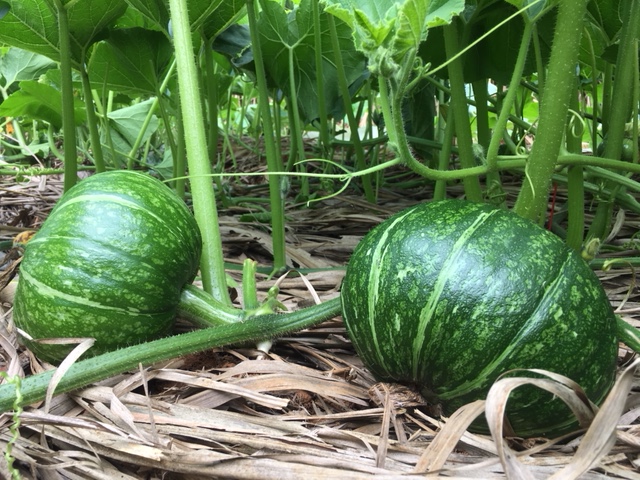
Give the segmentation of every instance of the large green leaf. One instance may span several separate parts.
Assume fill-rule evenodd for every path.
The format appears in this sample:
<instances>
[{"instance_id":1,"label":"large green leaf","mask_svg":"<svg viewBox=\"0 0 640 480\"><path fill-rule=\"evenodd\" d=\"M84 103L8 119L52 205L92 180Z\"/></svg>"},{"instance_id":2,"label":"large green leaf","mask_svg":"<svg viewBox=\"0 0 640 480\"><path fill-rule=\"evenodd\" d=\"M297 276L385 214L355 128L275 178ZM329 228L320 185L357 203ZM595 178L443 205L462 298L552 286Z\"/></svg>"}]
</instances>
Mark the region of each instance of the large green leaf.
<instances>
[{"instance_id":1,"label":"large green leaf","mask_svg":"<svg viewBox=\"0 0 640 480\"><path fill-rule=\"evenodd\" d=\"M164 0L126 0L130 7L138 11L150 23L150 27L162 31L166 33L168 30L170 15L169 13L168 2Z\"/></svg>"},{"instance_id":2,"label":"large green leaf","mask_svg":"<svg viewBox=\"0 0 640 480\"><path fill-rule=\"evenodd\" d=\"M298 101L300 116L304 123L318 118L318 95L317 86L316 51L314 38L313 5L311 0L302 0L298 7L289 12L285 11L277 1L266 1L258 21L258 27L265 67L273 83L290 97ZM322 71L325 101L329 112L335 115L343 112L339 91L334 51L332 46L328 23L328 14L321 12L320 19L322 46ZM351 30L344 22L337 20L336 27L347 83L352 84L362 77L366 71L364 57L356 51L351 36ZM292 73L295 83L295 89L291 86L290 73Z\"/></svg>"},{"instance_id":3,"label":"large green leaf","mask_svg":"<svg viewBox=\"0 0 640 480\"><path fill-rule=\"evenodd\" d=\"M352 27L356 47L368 57L371 69L384 75L390 75L409 50L416 49L425 39L429 28L450 23L452 18L462 12L465 6L464 0L407 0L399 2L392 0L324 0L327 12L336 16Z\"/></svg>"},{"instance_id":4,"label":"large green leaf","mask_svg":"<svg viewBox=\"0 0 640 480\"><path fill-rule=\"evenodd\" d=\"M526 9L523 13L528 19L534 21L550 7L556 5L560 0L505 0L509 3L513 5L519 9Z\"/></svg>"},{"instance_id":5,"label":"large green leaf","mask_svg":"<svg viewBox=\"0 0 640 480\"><path fill-rule=\"evenodd\" d=\"M20 81L27 80L36 80L42 74L48 70L56 67L56 63L44 56L31 52L17 48L9 48L7 52L0 57L0 78L4 78L3 88L9 90L15 84Z\"/></svg>"},{"instance_id":6,"label":"large green leaf","mask_svg":"<svg viewBox=\"0 0 640 480\"><path fill-rule=\"evenodd\" d=\"M462 47L476 43L463 55L464 81L470 83L477 80L489 78L504 83L509 83L520 46L525 19L520 15L497 28L493 32L478 43L475 42L517 11L516 7L502 0L480 0L466 10L459 28L460 43ZM443 32L441 28L435 28L430 31L429 40L421 45L419 53L424 62L436 67L447 60L444 48ZM548 59L555 21L555 10L536 21L539 42L544 63ZM536 65L533 49L530 48L523 75L529 75L536 71ZM438 76L447 78L447 69L437 71Z\"/></svg>"},{"instance_id":7,"label":"large green leaf","mask_svg":"<svg viewBox=\"0 0 640 480\"><path fill-rule=\"evenodd\" d=\"M189 0L188 5L190 21L192 30L200 32L207 38L213 38L237 19L243 11L245 4L245 0ZM169 26L170 14L167 0L127 0L130 6L142 14L151 24L153 28L169 33Z\"/></svg>"},{"instance_id":8,"label":"large green leaf","mask_svg":"<svg viewBox=\"0 0 640 480\"><path fill-rule=\"evenodd\" d=\"M46 56L56 61L60 61L60 55L57 12L53 8L53 3L45 0L7 0L11 10L0 20L0 42ZM69 26L71 34L71 55L76 68L83 64L85 51L92 43L100 39L106 30L126 9L126 4L124 0L78 0L71 3L68 8Z\"/></svg>"},{"instance_id":9,"label":"large green leaf","mask_svg":"<svg viewBox=\"0 0 640 480\"><path fill-rule=\"evenodd\" d=\"M96 88L104 88L136 96L141 94L146 95L156 95L159 80L168 66L172 55L172 47L168 38L161 32L136 27L136 28L113 30L108 38L96 44L89 63L89 75Z\"/></svg>"},{"instance_id":10,"label":"large green leaf","mask_svg":"<svg viewBox=\"0 0 640 480\"><path fill-rule=\"evenodd\" d=\"M244 12L245 0L224 0L217 8L213 14L211 15L204 21L202 31L205 37L212 40L214 38L240 18L240 17Z\"/></svg>"},{"instance_id":11,"label":"large green leaf","mask_svg":"<svg viewBox=\"0 0 640 480\"><path fill-rule=\"evenodd\" d=\"M593 0L588 5L588 14L594 24L597 24L602 30L602 34L608 38L609 42L612 42L617 36L622 26L622 19L620 14L621 8L620 4L622 0Z\"/></svg>"},{"instance_id":12,"label":"large green leaf","mask_svg":"<svg viewBox=\"0 0 640 480\"><path fill-rule=\"evenodd\" d=\"M60 91L51 86L32 80L29 80L18 83L20 88L6 99L0 105L0 116L17 117L26 116L32 119L47 121L57 128L62 127L62 119L61 115L62 107L61 96ZM76 126L82 124L85 119L85 114L84 105L76 99L74 109Z\"/></svg>"},{"instance_id":13,"label":"large green leaf","mask_svg":"<svg viewBox=\"0 0 640 480\"><path fill-rule=\"evenodd\" d=\"M141 131L145 126L146 120L153 102L153 98L145 101L110 112L108 116L109 132L110 137L107 143L104 130L102 133L103 149L105 153L105 160L113 166L120 168L124 167L127 163L127 156ZM143 145L157 129L159 124L158 118L153 115L142 136Z\"/></svg>"},{"instance_id":14,"label":"large green leaf","mask_svg":"<svg viewBox=\"0 0 640 480\"><path fill-rule=\"evenodd\" d=\"M621 0L592 0L588 6L587 21L585 25L587 35L583 35L580 57L581 61L587 64L591 64L591 46L593 45L597 66L600 70L604 69L606 63L615 64L617 60L619 36L623 23L621 14L624 8L622 4Z\"/></svg>"}]
</instances>

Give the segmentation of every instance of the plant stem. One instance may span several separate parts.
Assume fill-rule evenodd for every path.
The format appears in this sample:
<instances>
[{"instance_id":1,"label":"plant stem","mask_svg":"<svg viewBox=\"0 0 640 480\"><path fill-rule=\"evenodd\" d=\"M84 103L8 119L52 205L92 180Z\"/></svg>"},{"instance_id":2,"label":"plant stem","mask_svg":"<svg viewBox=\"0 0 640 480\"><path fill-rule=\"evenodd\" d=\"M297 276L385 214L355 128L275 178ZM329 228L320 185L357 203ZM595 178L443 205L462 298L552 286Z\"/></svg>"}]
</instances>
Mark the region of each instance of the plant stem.
<instances>
[{"instance_id":1,"label":"plant stem","mask_svg":"<svg viewBox=\"0 0 640 480\"><path fill-rule=\"evenodd\" d=\"M338 315L342 311L339 297L318 305L287 314L276 314L254 317L241 322L189 332L125 348L80 361L72 365L59 383L55 393L67 392L136 368L140 365L146 365L216 347L273 338L305 328ZM22 382L21 390L23 406L43 400L52 376L56 370L51 370L25 378ZM13 384L0 385L0 413L8 411L15 407L16 389Z\"/></svg>"},{"instance_id":2,"label":"plant stem","mask_svg":"<svg viewBox=\"0 0 640 480\"><path fill-rule=\"evenodd\" d=\"M585 222L584 215L584 186L583 167L578 165L569 168L567 173L568 183L568 198L567 202L568 210L568 221L567 236L565 241L568 246L579 252L582 248ZM567 151L578 154L582 153L582 134L583 130L580 125L575 125L579 122L570 120L567 125L565 134L566 140ZM571 107L574 112L577 112L579 108L579 99L578 82L576 80L571 102Z\"/></svg>"},{"instance_id":3,"label":"plant stem","mask_svg":"<svg viewBox=\"0 0 640 480\"><path fill-rule=\"evenodd\" d=\"M450 162L454 132L455 132L455 120L453 115L450 115L446 123L443 141L443 146L438 157L438 169L442 171L447 171ZM447 184L446 180L442 179L436 181L433 200L444 200L446 197L446 188Z\"/></svg>"},{"instance_id":4,"label":"plant stem","mask_svg":"<svg viewBox=\"0 0 640 480\"><path fill-rule=\"evenodd\" d=\"M637 329L629 324L621 318L616 316L617 321L616 326L617 326L616 331L618 339L637 353L640 353L640 334Z\"/></svg>"},{"instance_id":5,"label":"plant stem","mask_svg":"<svg viewBox=\"0 0 640 480\"><path fill-rule=\"evenodd\" d=\"M634 76L636 68L635 58L638 54L637 40L640 21L640 2L636 0L621 1L621 8L627 8L623 18L623 22L613 85L613 94L611 98L611 112L616 112L610 116L606 136L606 143L603 156L607 158L620 159L622 153L623 141L625 133L625 126L631 111L631 103L628 98L633 93ZM595 216L589 231L588 237L603 239L607 234L613 212L613 207L611 199L602 199L596 209ZM613 192L617 187L613 185L607 185Z\"/></svg>"},{"instance_id":6,"label":"plant stem","mask_svg":"<svg viewBox=\"0 0 640 480\"><path fill-rule=\"evenodd\" d=\"M208 155L212 162L216 164L218 149L218 139L219 135L218 120L219 88L219 82L212 50L205 47L203 54L204 58L204 68L203 74L206 94L207 116L207 135ZM207 39L202 43L206 46L211 44L211 40ZM218 184L218 188L221 190L222 185Z\"/></svg>"},{"instance_id":7,"label":"plant stem","mask_svg":"<svg viewBox=\"0 0 640 480\"><path fill-rule=\"evenodd\" d=\"M82 81L83 93L85 104L85 108L87 116L87 124L90 136L93 158L97 173L105 171L105 166L100 137L98 129L98 122L93 101L93 97L88 74L85 67L81 66L80 72Z\"/></svg>"},{"instance_id":8,"label":"plant stem","mask_svg":"<svg viewBox=\"0 0 640 480\"><path fill-rule=\"evenodd\" d=\"M575 83L576 69L585 12L588 0L566 0L559 2L556 26L546 82L546 86L554 86L545 90L540 109L540 122L526 169L526 179L519 194L514 208L515 212L534 221L541 221L546 207L551 178L554 171L563 137L568 107Z\"/></svg>"},{"instance_id":9,"label":"plant stem","mask_svg":"<svg viewBox=\"0 0 640 480\"><path fill-rule=\"evenodd\" d=\"M279 270L286 268L284 199L285 193L283 182L284 178L277 174L283 171L283 165L279 150L274 139L275 132L269 107L269 96L258 28L256 14L255 0L247 0L247 15L253 53L257 87L259 97L258 101L262 119L267 165L269 175L269 196L272 215L271 219L274 269Z\"/></svg>"},{"instance_id":10,"label":"plant stem","mask_svg":"<svg viewBox=\"0 0 640 480\"><path fill-rule=\"evenodd\" d=\"M169 0L174 39L180 98L184 129L190 133L185 137L195 217L202 233L203 241L203 249L201 263L201 272L204 290L212 294L217 300L227 304L231 303L227 289L220 231L218 225L218 216L211 177L211 170L206 141L200 92L187 7L187 0Z\"/></svg>"},{"instance_id":11,"label":"plant stem","mask_svg":"<svg viewBox=\"0 0 640 480\"><path fill-rule=\"evenodd\" d=\"M351 139L356 157L356 162L357 168L361 170L366 167L364 149L359 135L358 122L353 113L350 94L345 73L344 64L337 34L334 17L332 14L327 16L334 57L339 88L350 129ZM362 179L362 184L366 199L371 203L375 203L375 194L372 187L371 178L365 175Z\"/></svg>"},{"instance_id":12,"label":"plant stem","mask_svg":"<svg viewBox=\"0 0 640 480\"><path fill-rule=\"evenodd\" d=\"M257 262L251 259L245 259L243 264L242 289L243 307L245 311L257 309L260 305L258 300L256 278Z\"/></svg>"},{"instance_id":13,"label":"plant stem","mask_svg":"<svg viewBox=\"0 0 640 480\"><path fill-rule=\"evenodd\" d=\"M508 87L506 96L502 99L500 111L494 127L494 134L491 139L487 152L486 159L490 170L494 168L499 149L500 143L508 122L511 110L514 104L525 65L533 28L531 21L524 19L525 27L521 41L516 63L514 67L511 79Z\"/></svg>"},{"instance_id":14,"label":"plant stem","mask_svg":"<svg viewBox=\"0 0 640 480\"><path fill-rule=\"evenodd\" d=\"M315 47L314 51L316 72L316 83L318 102L318 108L319 118L318 123L320 150L324 156L328 153L330 145L329 131L328 127L324 88L323 61L322 35L320 17L320 0L313 0L313 7L314 37L314 43Z\"/></svg>"},{"instance_id":15,"label":"plant stem","mask_svg":"<svg viewBox=\"0 0 640 480\"><path fill-rule=\"evenodd\" d=\"M76 137L72 72L72 64L68 12L62 0L55 0L58 19L60 59L61 90L62 104L62 115L64 142L64 191L68 190L76 184L77 176L77 160Z\"/></svg>"},{"instance_id":16,"label":"plant stem","mask_svg":"<svg viewBox=\"0 0 640 480\"><path fill-rule=\"evenodd\" d=\"M177 315L202 328L218 326L231 323L235 323L244 319L245 315L244 311L239 309L219 302L201 289L189 284L183 289L178 307Z\"/></svg>"},{"instance_id":17,"label":"plant stem","mask_svg":"<svg viewBox=\"0 0 640 480\"><path fill-rule=\"evenodd\" d=\"M489 99L487 85L487 79L483 79L472 82L472 87L476 110L476 130L478 142L484 150L485 157L489 147L491 139L491 131L489 123L489 112L488 107Z\"/></svg>"},{"instance_id":18,"label":"plant stem","mask_svg":"<svg viewBox=\"0 0 640 480\"><path fill-rule=\"evenodd\" d=\"M187 162L186 139L183 116L183 112L180 106L180 94L178 91L175 95L177 101L177 105L175 117L175 137L174 148L172 152L173 168L173 176L174 180L171 182L173 187L180 198L184 199L186 190L186 180Z\"/></svg>"},{"instance_id":19,"label":"plant stem","mask_svg":"<svg viewBox=\"0 0 640 480\"><path fill-rule=\"evenodd\" d=\"M394 148L398 144L398 140L394 121L391 106L392 101L388 86L388 80L380 75L378 76L379 94L378 102L385 122L389 144Z\"/></svg>"},{"instance_id":20,"label":"plant stem","mask_svg":"<svg viewBox=\"0 0 640 480\"><path fill-rule=\"evenodd\" d=\"M456 135L458 142L460 164L462 168L469 168L476 165L473 150L473 144L467 99L464 80L462 57L459 57L447 65L451 87L451 99L450 103L455 122ZM448 58L452 58L460 51L456 19L443 27L446 54ZM463 180L465 195L468 200L478 202L482 201L482 193L478 177L468 177Z\"/></svg>"},{"instance_id":21,"label":"plant stem","mask_svg":"<svg viewBox=\"0 0 640 480\"><path fill-rule=\"evenodd\" d=\"M303 135L303 128L300 116L297 95L297 84L295 76L296 69L295 64L294 48L290 47L286 47L288 54L289 92L286 99L289 115L291 150L290 158L286 170L291 172L296 162L304 161L305 157Z\"/></svg>"}]
</instances>

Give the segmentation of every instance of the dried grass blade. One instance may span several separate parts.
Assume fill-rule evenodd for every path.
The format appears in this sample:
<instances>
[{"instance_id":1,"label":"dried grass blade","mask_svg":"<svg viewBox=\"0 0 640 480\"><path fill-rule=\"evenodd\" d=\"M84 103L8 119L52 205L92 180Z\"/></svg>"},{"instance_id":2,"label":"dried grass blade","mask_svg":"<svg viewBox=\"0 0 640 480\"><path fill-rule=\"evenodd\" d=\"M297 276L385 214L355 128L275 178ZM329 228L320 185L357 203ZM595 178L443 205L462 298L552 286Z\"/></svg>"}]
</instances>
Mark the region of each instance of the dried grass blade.
<instances>
[{"instance_id":1,"label":"dried grass blade","mask_svg":"<svg viewBox=\"0 0 640 480\"><path fill-rule=\"evenodd\" d=\"M197 376L197 374L189 374L167 371L159 371L156 378L162 380L181 383L187 385L200 387L235 395L246 399L269 408L285 408L289 402L287 399L283 399L260 393L256 390L239 385L216 381L208 378Z\"/></svg>"},{"instance_id":2,"label":"dried grass blade","mask_svg":"<svg viewBox=\"0 0 640 480\"><path fill-rule=\"evenodd\" d=\"M48 386L45 398L44 411L48 413L51 401L57 386L70 367L77 361L79 357L89 349L94 343L96 339L90 338L86 338L81 341L68 355L61 363L52 376Z\"/></svg>"},{"instance_id":3,"label":"dried grass blade","mask_svg":"<svg viewBox=\"0 0 640 480\"><path fill-rule=\"evenodd\" d=\"M382 419L380 440L377 451L376 458L376 467L380 468L384 468L387 453L389 445L389 432L392 404L388 387L384 384L379 383L372 388L372 393L377 396L377 403L382 404L384 409ZM381 387L385 392L379 392Z\"/></svg>"},{"instance_id":4,"label":"dried grass blade","mask_svg":"<svg viewBox=\"0 0 640 480\"><path fill-rule=\"evenodd\" d=\"M549 480L572 480L578 478L601 460L611 449L616 441L616 426L625 406L626 400L632 386L636 369L640 363L640 359L636 359L633 363L626 368L617 380L613 388L605 400L579 446L571 462L564 468L552 476Z\"/></svg>"},{"instance_id":5,"label":"dried grass blade","mask_svg":"<svg viewBox=\"0 0 640 480\"><path fill-rule=\"evenodd\" d=\"M424 473L437 471L442 469L447 459L462 437L471 423L481 414L485 407L485 400L478 400L460 408L455 412L451 416L445 425L436 436L430 445L425 450L418 461L414 470L415 473Z\"/></svg>"},{"instance_id":6,"label":"dried grass blade","mask_svg":"<svg viewBox=\"0 0 640 480\"><path fill-rule=\"evenodd\" d=\"M525 480L531 480L535 478L531 470L518 460L514 452L508 447L503 436L506 407L510 393L515 389L524 385L532 385L547 391L564 401L583 423L590 413L593 417L590 405L584 403L586 398L581 390L577 394L575 382L553 373L542 370L529 370L537 374L547 375L552 378L545 379L522 377L512 377L499 379L491 388L487 396L486 417L491 433L498 450L498 454L508 479L515 478Z\"/></svg>"}]
</instances>

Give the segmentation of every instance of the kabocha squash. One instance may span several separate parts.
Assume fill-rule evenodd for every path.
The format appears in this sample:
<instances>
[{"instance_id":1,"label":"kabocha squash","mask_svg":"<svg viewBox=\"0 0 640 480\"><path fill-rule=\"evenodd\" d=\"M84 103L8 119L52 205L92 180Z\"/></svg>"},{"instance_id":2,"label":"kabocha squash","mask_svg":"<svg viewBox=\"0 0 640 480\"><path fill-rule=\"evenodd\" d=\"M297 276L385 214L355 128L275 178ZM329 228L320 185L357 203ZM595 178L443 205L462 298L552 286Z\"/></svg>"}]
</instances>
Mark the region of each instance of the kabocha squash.
<instances>
[{"instance_id":1,"label":"kabocha squash","mask_svg":"<svg viewBox=\"0 0 640 480\"><path fill-rule=\"evenodd\" d=\"M554 235L513 213L486 205L452 200L417 205L399 213L370 231L356 248L349 262L341 293L344 320L350 337L365 365L380 381L392 381L418 386L426 398L439 403L447 415L466 403L485 397L491 385L503 373L516 368L539 368L565 375L581 385L590 399L597 404L602 401L614 382L617 352L616 319L599 280L583 260ZM507 405L508 421L518 435L527 436L559 434L574 427L574 418L563 402L530 386L515 390ZM471 428L486 432L486 424L480 421Z\"/></svg>"},{"instance_id":2,"label":"kabocha squash","mask_svg":"<svg viewBox=\"0 0 640 480\"><path fill-rule=\"evenodd\" d=\"M195 220L184 203L169 188L150 176L129 171L112 171L91 176L70 189L60 200L33 239L26 245L14 305L14 323L34 340L24 337L24 342L38 357L51 362L60 362L74 346L39 343L36 339L93 337L97 340L89 352L96 354L159 337L168 333L172 327L183 287L194 279L198 268L201 251L201 236Z\"/></svg>"}]
</instances>

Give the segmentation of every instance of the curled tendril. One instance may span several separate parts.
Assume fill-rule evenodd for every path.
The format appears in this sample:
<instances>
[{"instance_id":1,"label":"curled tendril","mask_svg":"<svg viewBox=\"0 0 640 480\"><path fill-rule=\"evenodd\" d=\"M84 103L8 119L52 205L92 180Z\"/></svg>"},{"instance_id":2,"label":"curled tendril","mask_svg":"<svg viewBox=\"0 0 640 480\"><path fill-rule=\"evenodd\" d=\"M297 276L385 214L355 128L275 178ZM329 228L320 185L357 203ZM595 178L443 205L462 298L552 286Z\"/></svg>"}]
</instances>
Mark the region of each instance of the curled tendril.
<instances>
[{"instance_id":1,"label":"curled tendril","mask_svg":"<svg viewBox=\"0 0 640 480\"><path fill-rule=\"evenodd\" d=\"M574 137L581 138L583 133L586 128L586 122L584 118L577 111L570 109L568 111L570 115L569 124L569 128L571 133Z\"/></svg>"}]
</instances>

